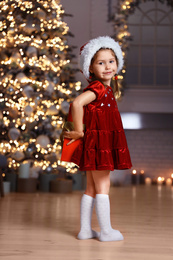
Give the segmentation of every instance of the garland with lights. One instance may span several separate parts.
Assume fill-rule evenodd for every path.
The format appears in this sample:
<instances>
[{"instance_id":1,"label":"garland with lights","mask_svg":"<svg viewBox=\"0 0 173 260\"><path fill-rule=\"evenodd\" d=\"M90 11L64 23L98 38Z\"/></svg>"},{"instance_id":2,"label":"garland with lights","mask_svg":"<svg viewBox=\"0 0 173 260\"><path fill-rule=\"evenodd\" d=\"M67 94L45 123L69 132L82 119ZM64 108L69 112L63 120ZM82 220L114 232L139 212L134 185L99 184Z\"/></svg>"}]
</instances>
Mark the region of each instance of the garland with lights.
<instances>
[{"instance_id":1,"label":"garland with lights","mask_svg":"<svg viewBox=\"0 0 173 260\"><path fill-rule=\"evenodd\" d=\"M114 18L113 17L114 23L114 32L115 32L114 36L113 36L116 41L118 41L122 49L124 58L124 67L123 67L121 75L118 75L119 89L120 89L119 98L123 95L123 93L125 86L126 63L126 58L127 52L129 48L129 43L132 39L132 37L128 29L127 20L129 15L134 13L136 7L140 5L142 3L149 1L156 1L154 0L119 0ZM173 1L171 0L157 0L160 2L164 4L165 3L169 6L171 6L173 12Z\"/></svg>"},{"instance_id":2,"label":"garland with lights","mask_svg":"<svg viewBox=\"0 0 173 260\"><path fill-rule=\"evenodd\" d=\"M0 107L0 153L7 157L9 169L16 171L21 164L29 160L33 171L57 172L60 167L66 167L66 171L74 173L76 169L74 165L61 162L60 157L61 150L60 137L63 122L68 112L69 104L76 96L81 88L81 82L75 82L75 71L71 68L70 59L72 58L71 49L68 45L66 37L69 33L67 24L63 21L64 11L58 0L31 0L27 1L23 0L4 0L0 2Z\"/></svg>"}]
</instances>

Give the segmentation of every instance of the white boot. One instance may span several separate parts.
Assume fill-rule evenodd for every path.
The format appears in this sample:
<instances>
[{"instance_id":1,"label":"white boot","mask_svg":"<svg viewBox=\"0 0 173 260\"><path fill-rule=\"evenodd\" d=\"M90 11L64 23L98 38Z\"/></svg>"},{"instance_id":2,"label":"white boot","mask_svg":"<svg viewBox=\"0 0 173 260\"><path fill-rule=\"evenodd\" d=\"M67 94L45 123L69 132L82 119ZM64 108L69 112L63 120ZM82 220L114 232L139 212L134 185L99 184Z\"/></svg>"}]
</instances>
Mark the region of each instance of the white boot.
<instances>
[{"instance_id":1,"label":"white boot","mask_svg":"<svg viewBox=\"0 0 173 260\"><path fill-rule=\"evenodd\" d=\"M82 196L81 203L81 228L79 233L77 237L82 240L85 239L95 238L99 236L99 233L91 229L91 221L92 215L95 199L92 197L85 194Z\"/></svg>"},{"instance_id":2,"label":"white boot","mask_svg":"<svg viewBox=\"0 0 173 260\"><path fill-rule=\"evenodd\" d=\"M110 216L110 208L109 195L103 194L97 194L96 197L95 205L96 207L96 212L97 216L101 231L100 233L99 240L102 241L117 241L122 240L124 239L122 234L117 230L112 229L111 225Z\"/></svg>"}]
</instances>

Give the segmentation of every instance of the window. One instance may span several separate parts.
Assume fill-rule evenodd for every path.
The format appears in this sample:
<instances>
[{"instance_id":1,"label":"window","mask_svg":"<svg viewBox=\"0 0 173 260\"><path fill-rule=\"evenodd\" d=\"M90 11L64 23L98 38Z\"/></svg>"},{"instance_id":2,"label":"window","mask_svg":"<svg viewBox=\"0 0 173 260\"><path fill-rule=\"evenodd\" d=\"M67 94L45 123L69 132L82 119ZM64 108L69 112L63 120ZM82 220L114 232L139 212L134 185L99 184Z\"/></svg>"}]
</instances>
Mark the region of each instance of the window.
<instances>
[{"instance_id":1,"label":"window","mask_svg":"<svg viewBox=\"0 0 173 260\"><path fill-rule=\"evenodd\" d=\"M161 4L159 1L155 0L156 1L142 3L136 8L135 13L129 16L128 21L129 30L134 40L130 44L129 51L127 57L127 71L126 78L127 86L141 88L163 88L170 89L173 84L173 13L171 8L165 4Z\"/></svg>"}]
</instances>

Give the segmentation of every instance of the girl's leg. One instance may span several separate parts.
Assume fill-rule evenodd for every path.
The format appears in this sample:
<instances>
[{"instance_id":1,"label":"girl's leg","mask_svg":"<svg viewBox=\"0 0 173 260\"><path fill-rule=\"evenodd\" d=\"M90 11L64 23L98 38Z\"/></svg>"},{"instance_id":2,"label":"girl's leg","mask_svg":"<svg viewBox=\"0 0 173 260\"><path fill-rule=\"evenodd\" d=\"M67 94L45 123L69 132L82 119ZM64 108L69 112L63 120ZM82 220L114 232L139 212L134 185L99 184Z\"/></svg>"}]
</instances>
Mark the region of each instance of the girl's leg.
<instances>
[{"instance_id":1,"label":"girl's leg","mask_svg":"<svg viewBox=\"0 0 173 260\"><path fill-rule=\"evenodd\" d=\"M95 184L93 178L91 171L87 171L86 174L87 179L87 183L86 187L85 194L94 198L95 198L96 194Z\"/></svg>"},{"instance_id":2,"label":"girl's leg","mask_svg":"<svg viewBox=\"0 0 173 260\"><path fill-rule=\"evenodd\" d=\"M117 230L112 229L110 218L110 209L109 194L108 196L110 185L110 172L108 171L92 171L92 174L96 189L96 212L101 230L99 238L100 241L115 241L122 240L124 239L121 233Z\"/></svg>"},{"instance_id":3,"label":"girl's leg","mask_svg":"<svg viewBox=\"0 0 173 260\"><path fill-rule=\"evenodd\" d=\"M91 225L91 221L95 198L96 193L94 183L91 172L89 170L87 173L87 185L85 193L82 197L81 202L81 228L79 233L77 237L79 238L77 239L87 239L92 238L100 236L99 235L96 231L92 230Z\"/></svg>"},{"instance_id":4,"label":"girl's leg","mask_svg":"<svg viewBox=\"0 0 173 260\"><path fill-rule=\"evenodd\" d=\"M110 184L110 172L109 170L105 170L101 171L95 170L96 171L91 171L93 179L93 180L95 186L96 194L109 194Z\"/></svg>"}]
</instances>

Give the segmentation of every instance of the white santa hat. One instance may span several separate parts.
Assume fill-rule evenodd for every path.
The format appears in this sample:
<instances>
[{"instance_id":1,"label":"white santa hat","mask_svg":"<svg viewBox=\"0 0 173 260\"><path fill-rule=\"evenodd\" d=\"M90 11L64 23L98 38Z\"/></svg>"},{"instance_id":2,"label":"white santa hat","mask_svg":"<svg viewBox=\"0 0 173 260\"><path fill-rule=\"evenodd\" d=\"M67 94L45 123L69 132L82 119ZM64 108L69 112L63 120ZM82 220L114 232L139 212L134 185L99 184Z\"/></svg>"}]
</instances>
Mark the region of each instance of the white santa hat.
<instances>
[{"instance_id":1,"label":"white santa hat","mask_svg":"<svg viewBox=\"0 0 173 260\"><path fill-rule=\"evenodd\" d=\"M117 57L118 63L117 74L123 67L123 62L124 64L122 52L120 47L119 43L114 41L115 40L108 36L100 36L100 37L90 40L88 43L81 47L80 52L80 66L83 73L86 78L89 79L90 75L89 69L91 62L92 59L96 53L98 51L102 48L106 48L110 49L114 52L116 57Z\"/></svg>"}]
</instances>

